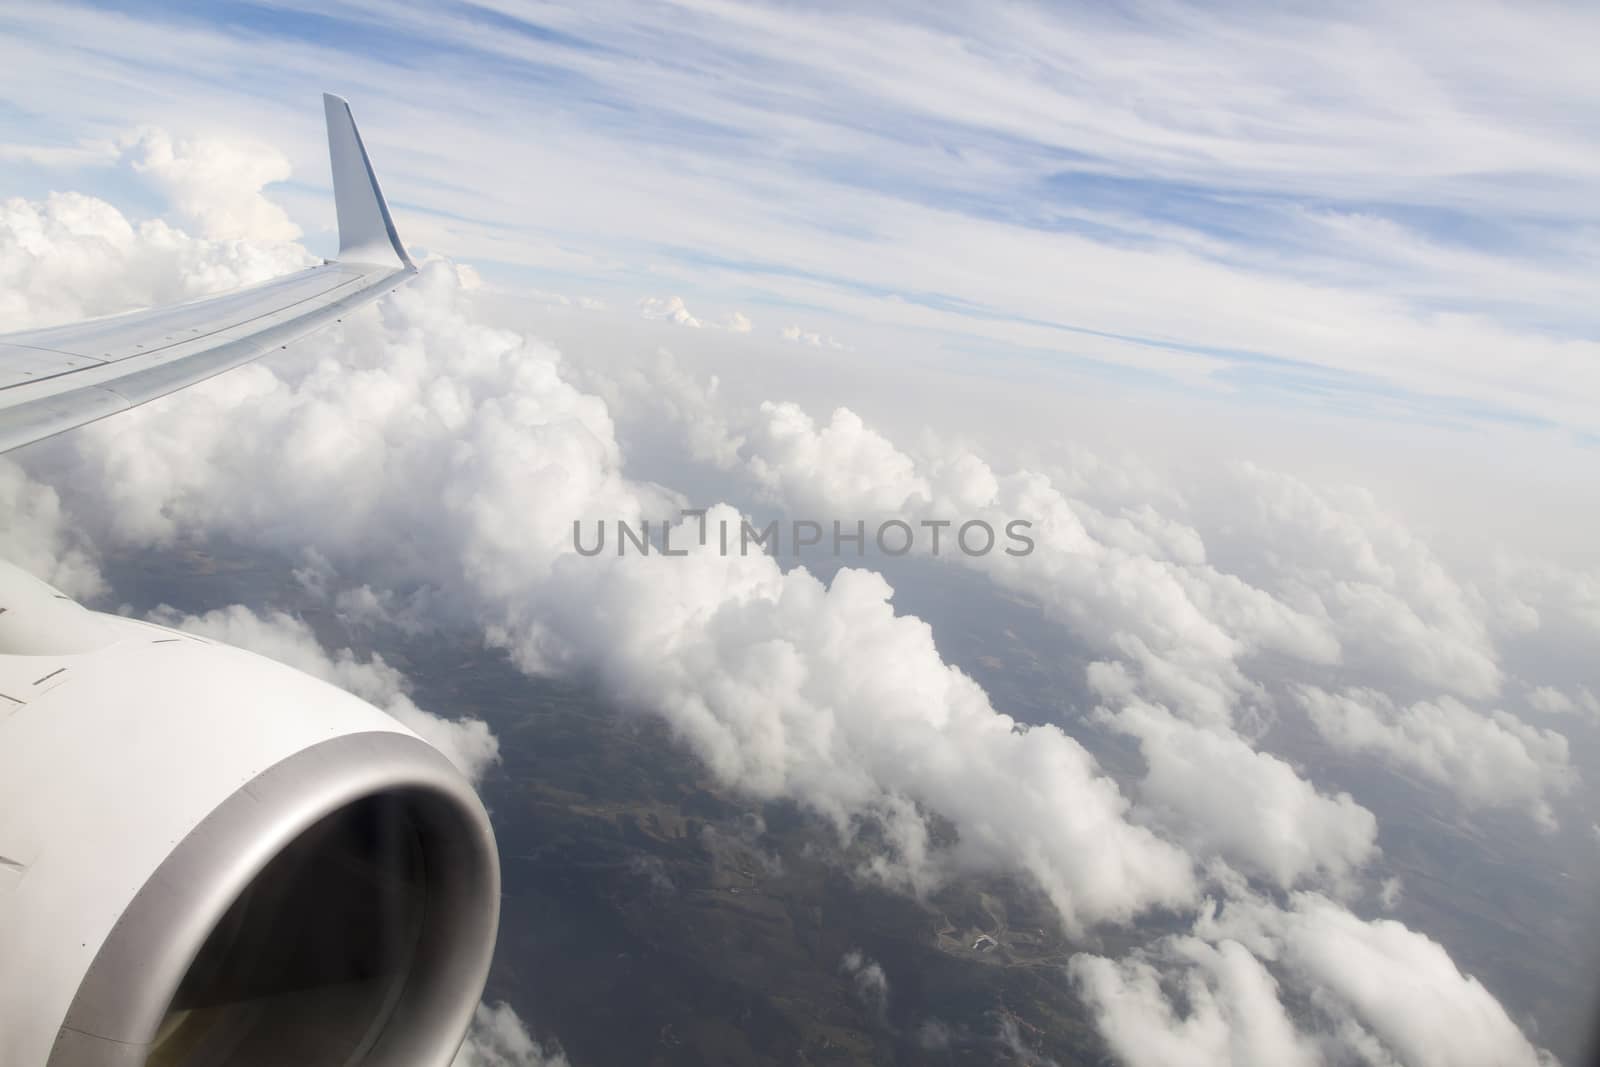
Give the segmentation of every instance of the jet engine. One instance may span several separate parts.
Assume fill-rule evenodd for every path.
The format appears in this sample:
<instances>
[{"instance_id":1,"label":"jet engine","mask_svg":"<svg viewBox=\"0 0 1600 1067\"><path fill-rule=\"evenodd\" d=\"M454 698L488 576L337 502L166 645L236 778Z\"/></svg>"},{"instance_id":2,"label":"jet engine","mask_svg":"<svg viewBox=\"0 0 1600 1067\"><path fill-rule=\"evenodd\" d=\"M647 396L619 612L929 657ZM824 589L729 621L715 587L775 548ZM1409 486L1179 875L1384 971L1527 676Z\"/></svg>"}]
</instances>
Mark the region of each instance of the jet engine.
<instances>
[{"instance_id":1,"label":"jet engine","mask_svg":"<svg viewBox=\"0 0 1600 1067\"><path fill-rule=\"evenodd\" d=\"M328 684L253 654L145 622L91 612L14 567L0 563L0 1063L8 1067L408 1067L450 1064L471 1019L489 969L498 924L499 866L489 819L471 786L440 753L379 710Z\"/></svg>"}]
</instances>

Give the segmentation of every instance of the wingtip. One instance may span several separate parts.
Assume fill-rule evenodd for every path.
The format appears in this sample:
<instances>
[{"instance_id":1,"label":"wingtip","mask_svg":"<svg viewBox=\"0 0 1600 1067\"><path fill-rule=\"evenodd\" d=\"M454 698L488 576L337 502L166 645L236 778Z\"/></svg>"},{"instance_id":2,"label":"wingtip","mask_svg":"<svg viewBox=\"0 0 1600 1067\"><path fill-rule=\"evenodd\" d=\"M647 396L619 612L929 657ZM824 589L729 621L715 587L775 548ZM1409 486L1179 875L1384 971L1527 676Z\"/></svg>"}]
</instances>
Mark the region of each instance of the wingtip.
<instances>
[{"instance_id":1,"label":"wingtip","mask_svg":"<svg viewBox=\"0 0 1600 1067\"><path fill-rule=\"evenodd\" d=\"M340 243L339 259L353 262L392 263L401 268L415 269L395 228L347 100L334 94L323 92Z\"/></svg>"}]
</instances>

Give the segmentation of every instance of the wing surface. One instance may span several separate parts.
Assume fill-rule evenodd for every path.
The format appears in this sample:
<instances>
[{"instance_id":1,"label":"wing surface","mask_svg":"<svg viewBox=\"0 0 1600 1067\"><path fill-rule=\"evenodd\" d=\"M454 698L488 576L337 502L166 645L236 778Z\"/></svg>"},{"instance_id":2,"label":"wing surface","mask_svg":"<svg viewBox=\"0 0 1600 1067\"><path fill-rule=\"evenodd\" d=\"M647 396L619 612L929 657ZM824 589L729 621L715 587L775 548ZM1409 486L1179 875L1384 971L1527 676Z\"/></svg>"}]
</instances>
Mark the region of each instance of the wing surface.
<instances>
[{"instance_id":1,"label":"wing surface","mask_svg":"<svg viewBox=\"0 0 1600 1067\"><path fill-rule=\"evenodd\" d=\"M171 393L275 351L407 282L416 270L400 241L346 101L327 94L324 98L340 238L339 259L257 285L188 303L8 335L0 335L0 452L8 451Z\"/></svg>"}]
</instances>

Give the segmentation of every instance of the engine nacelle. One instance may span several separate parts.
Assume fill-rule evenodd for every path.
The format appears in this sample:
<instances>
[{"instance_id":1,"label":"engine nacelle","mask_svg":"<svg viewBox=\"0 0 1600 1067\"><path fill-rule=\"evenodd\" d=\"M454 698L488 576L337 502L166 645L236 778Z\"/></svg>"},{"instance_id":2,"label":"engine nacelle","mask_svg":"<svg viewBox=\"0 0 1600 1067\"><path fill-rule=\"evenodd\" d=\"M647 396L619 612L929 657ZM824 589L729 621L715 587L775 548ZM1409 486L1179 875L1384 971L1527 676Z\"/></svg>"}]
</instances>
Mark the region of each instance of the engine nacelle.
<instances>
[{"instance_id":1,"label":"engine nacelle","mask_svg":"<svg viewBox=\"0 0 1600 1067\"><path fill-rule=\"evenodd\" d=\"M471 786L442 755L381 711L330 685L250 653L150 624L90 612L7 564L0 564L0 1063L8 1067L281 1067L448 1065L463 1037L486 980L499 920L499 864L488 817Z\"/></svg>"}]
</instances>

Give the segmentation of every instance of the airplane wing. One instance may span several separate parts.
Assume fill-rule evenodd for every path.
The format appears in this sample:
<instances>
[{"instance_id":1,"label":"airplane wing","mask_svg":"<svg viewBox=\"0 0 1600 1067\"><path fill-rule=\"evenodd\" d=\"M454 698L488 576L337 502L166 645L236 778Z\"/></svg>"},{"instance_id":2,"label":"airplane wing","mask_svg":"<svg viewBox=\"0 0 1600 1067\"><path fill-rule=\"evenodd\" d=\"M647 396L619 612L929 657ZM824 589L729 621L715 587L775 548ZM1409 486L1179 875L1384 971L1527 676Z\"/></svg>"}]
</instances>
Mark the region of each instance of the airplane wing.
<instances>
[{"instance_id":1,"label":"airplane wing","mask_svg":"<svg viewBox=\"0 0 1600 1067\"><path fill-rule=\"evenodd\" d=\"M342 98L325 94L324 101L340 242L338 259L251 287L187 303L0 337L0 452L8 451L166 395L275 351L396 288L417 272L400 241L348 105Z\"/></svg>"}]
</instances>

